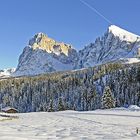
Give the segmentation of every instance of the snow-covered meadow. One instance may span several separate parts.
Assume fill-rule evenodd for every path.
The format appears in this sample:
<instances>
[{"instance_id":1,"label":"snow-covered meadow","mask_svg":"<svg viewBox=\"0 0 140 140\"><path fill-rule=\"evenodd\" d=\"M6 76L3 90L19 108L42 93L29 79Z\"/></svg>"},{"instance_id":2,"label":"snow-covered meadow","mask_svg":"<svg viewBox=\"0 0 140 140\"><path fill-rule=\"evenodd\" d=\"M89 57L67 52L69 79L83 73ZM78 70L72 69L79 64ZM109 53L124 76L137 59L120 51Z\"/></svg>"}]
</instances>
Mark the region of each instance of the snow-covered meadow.
<instances>
[{"instance_id":1,"label":"snow-covered meadow","mask_svg":"<svg viewBox=\"0 0 140 140\"><path fill-rule=\"evenodd\" d=\"M57 112L45 112L35 113L15 114L20 118L12 119L8 119L7 121L4 117L0 117L0 136L0 140L56 140L98 140L102 139L107 140L116 140L114 139L123 140L139 140L140 138L140 134L136 134L136 130L137 126L140 130L140 111L134 108L129 109L117 108L119 109L105 110L100 110L84 112L69 111ZM4 121L1 121L3 119L5 119Z\"/></svg>"}]
</instances>

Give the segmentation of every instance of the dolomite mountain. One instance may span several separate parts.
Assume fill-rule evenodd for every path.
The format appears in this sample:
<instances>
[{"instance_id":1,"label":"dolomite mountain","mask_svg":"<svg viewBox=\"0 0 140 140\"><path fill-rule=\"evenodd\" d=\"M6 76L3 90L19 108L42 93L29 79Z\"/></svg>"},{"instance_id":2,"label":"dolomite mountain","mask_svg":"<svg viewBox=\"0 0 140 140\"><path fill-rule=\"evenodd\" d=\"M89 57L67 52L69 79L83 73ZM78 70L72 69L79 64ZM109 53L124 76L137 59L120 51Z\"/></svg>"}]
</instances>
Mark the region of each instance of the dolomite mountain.
<instances>
[{"instance_id":1,"label":"dolomite mountain","mask_svg":"<svg viewBox=\"0 0 140 140\"><path fill-rule=\"evenodd\" d=\"M83 50L79 51L79 55L78 66L79 68L83 67L82 68L94 66L98 64L101 64L112 61L124 61L127 63L139 62L139 60L138 58L140 54L140 36L134 34L120 28L114 25L113 25L111 26L110 26L107 32L103 36L96 39L95 43L92 43L85 47Z\"/></svg>"},{"instance_id":2,"label":"dolomite mountain","mask_svg":"<svg viewBox=\"0 0 140 140\"><path fill-rule=\"evenodd\" d=\"M140 36L136 35L118 27L114 25L111 25L108 29L106 33L101 37L97 38L95 42L90 44L83 49L78 52L74 49L73 49L71 45L68 45L64 43L59 43L45 35L46 34L40 33L36 34L29 42L28 46L24 48L23 53L21 54L17 68L14 74L12 74L16 76L29 75L35 75L44 73L48 72L63 71L76 69L85 68L91 67L96 65L105 63L113 61L119 61L127 63L136 63L140 61L139 59L140 53Z\"/></svg>"},{"instance_id":3,"label":"dolomite mountain","mask_svg":"<svg viewBox=\"0 0 140 140\"><path fill-rule=\"evenodd\" d=\"M72 70L75 64L77 57L77 53L75 49L73 49L71 45L68 45L64 43L59 43L54 40L50 38L46 35L42 33L38 33L30 40L28 46L24 48L23 52L20 57L19 60L19 62L16 71L14 75L18 76L25 75L35 75L48 72L71 70Z\"/></svg>"}]
</instances>

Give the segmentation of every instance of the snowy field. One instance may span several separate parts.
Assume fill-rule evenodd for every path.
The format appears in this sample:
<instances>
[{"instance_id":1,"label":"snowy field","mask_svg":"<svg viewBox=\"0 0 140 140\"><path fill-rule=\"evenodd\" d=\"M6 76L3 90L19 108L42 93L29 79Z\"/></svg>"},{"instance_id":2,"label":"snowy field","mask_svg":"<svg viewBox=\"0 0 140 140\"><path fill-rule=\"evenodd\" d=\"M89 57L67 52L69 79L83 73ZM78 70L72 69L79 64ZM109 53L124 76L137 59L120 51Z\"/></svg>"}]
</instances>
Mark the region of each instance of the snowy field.
<instances>
[{"instance_id":1,"label":"snowy field","mask_svg":"<svg viewBox=\"0 0 140 140\"><path fill-rule=\"evenodd\" d=\"M117 109L113 110L100 110L84 112L68 111L61 112L57 112L45 113L47 112L38 113L16 114L20 118L6 120L5 117L0 117L0 140L55 140L103 140L101 139L108 140L116 140L114 139L123 140L140 140L140 134L136 135L136 128L137 126L140 130L140 111L129 110L123 109Z\"/></svg>"}]
</instances>

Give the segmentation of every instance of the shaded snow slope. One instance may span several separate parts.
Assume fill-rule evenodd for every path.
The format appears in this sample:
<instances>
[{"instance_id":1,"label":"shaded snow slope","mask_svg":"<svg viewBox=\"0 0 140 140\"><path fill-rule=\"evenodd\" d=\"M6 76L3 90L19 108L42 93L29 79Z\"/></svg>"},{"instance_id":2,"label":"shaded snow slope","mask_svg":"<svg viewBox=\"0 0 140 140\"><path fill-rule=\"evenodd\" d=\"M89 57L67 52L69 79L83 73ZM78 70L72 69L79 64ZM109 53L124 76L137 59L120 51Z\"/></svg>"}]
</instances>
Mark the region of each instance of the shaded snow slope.
<instances>
[{"instance_id":1,"label":"shaded snow slope","mask_svg":"<svg viewBox=\"0 0 140 140\"><path fill-rule=\"evenodd\" d=\"M123 110L124 109L117 110L111 109L113 110L100 110L85 112L66 111L62 112L47 113L33 113L21 114L17 114L19 117L19 119L8 121L0 122L0 139L3 140L12 140L10 139L19 140L91 140L95 139L100 140L115 140L113 139L120 140L136 140L140 139L140 134L136 136L136 127L140 128L140 112L136 111L135 112L131 111Z\"/></svg>"}]
</instances>

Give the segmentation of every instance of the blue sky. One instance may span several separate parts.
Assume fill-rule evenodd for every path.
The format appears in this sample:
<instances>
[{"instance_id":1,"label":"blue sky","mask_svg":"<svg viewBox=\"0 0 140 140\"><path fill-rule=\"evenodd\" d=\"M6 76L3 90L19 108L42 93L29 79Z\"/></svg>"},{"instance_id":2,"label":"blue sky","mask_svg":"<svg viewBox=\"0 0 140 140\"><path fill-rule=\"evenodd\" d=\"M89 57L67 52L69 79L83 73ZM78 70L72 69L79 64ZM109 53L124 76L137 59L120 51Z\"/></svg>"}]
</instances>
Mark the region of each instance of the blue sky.
<instances>
[{"instance_id":1,"label":"blue sky","mask_svg":"<svg viewBox=\"0 0 140 140\"><path fill-rule=\"evenodd\" d=\"M78 50L83 48L87 44L94 41L97 37L102 35L107 29L109 25L106 21L78 0L0 0L0 61L0 69L12 67L16 67L18 60L19 55L22 53L23 48L27 45L28 41L35 33L42 32L46 33L50 37L58 41L62 41L66 43L72 44ZM84 0L92 6L96 8L114 24L135 33L140 35L140 17L139 19L140 10L139 6L140 4L140 0Z\"/></svg>"}]
</instances>

